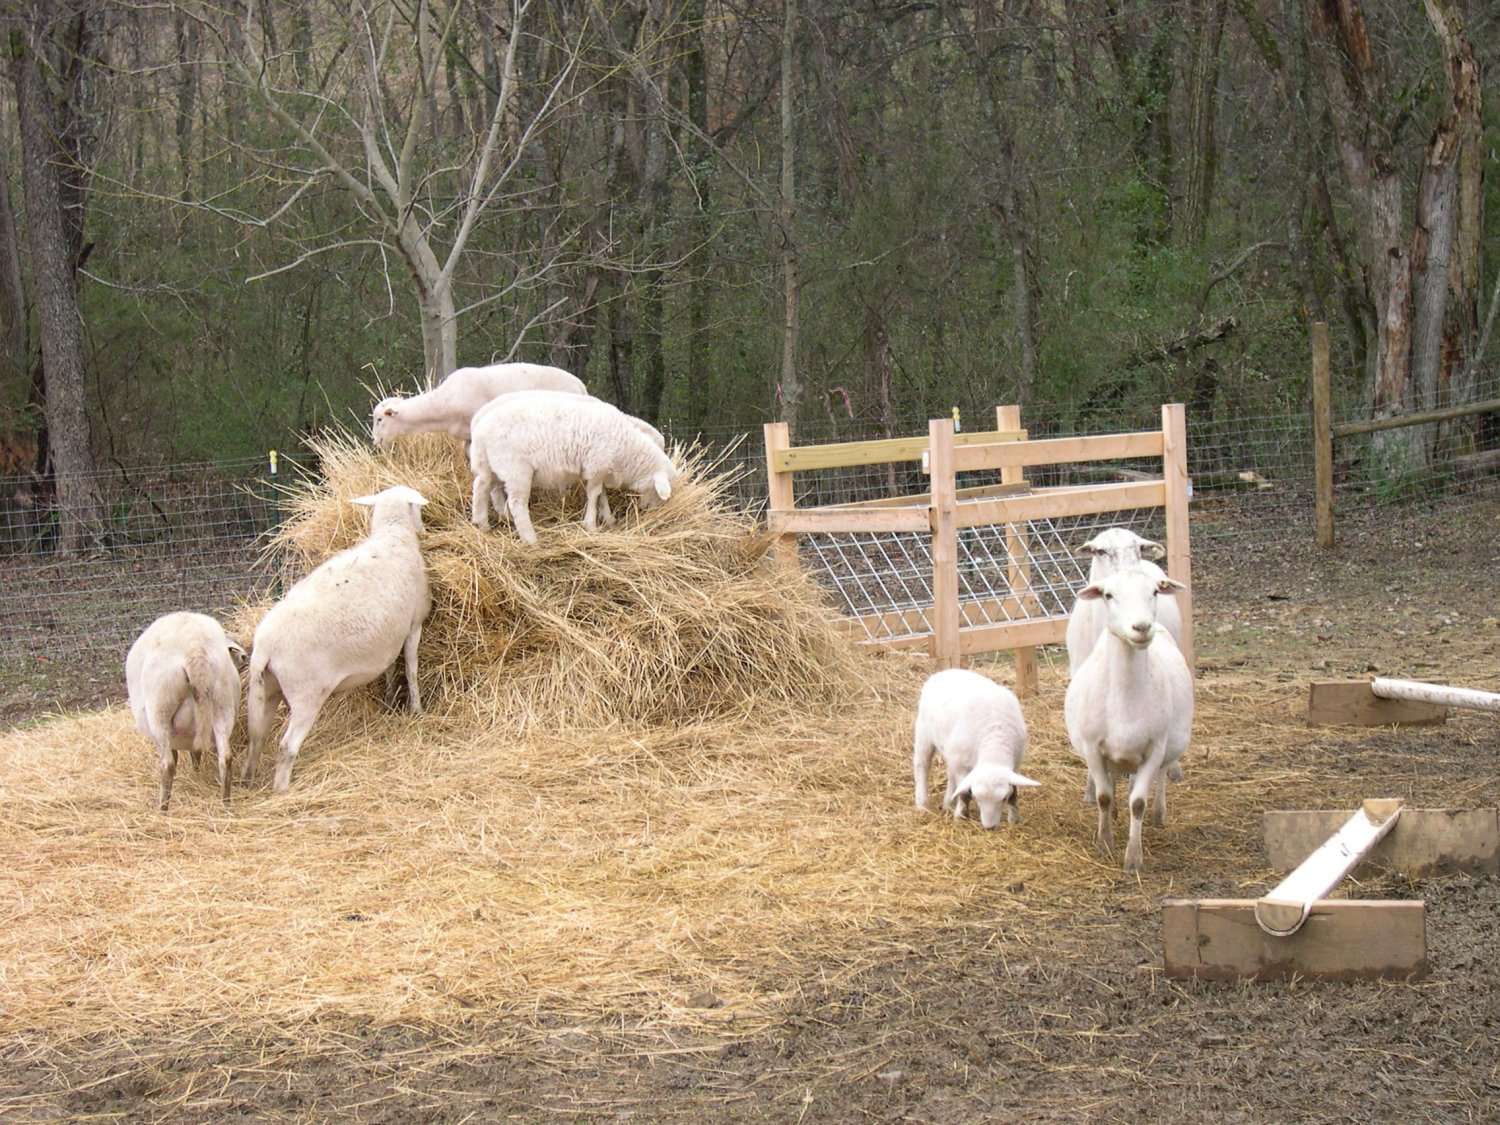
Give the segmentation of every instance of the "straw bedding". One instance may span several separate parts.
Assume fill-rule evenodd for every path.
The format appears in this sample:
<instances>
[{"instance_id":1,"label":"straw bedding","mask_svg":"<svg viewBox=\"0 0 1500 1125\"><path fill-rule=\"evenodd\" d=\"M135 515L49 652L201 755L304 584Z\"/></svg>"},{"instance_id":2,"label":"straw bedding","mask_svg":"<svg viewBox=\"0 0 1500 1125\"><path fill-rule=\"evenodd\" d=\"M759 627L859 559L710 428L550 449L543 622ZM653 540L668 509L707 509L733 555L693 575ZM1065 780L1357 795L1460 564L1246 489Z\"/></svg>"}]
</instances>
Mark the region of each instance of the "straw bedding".
<instances>
[{"instance_id":1,"label":"straw bedding","mask_svg":"<svg viewBox=\"0 0 1500 1125\"><path fill-rule=\"evenodd\" d=\"M1021 924L1030 934L1099 924L1101 910L1151 910L1157 893L1259 874L1253 808L1281 806L1306 783L1296 753L1315 736L1287 727L1299 698L1226 681L1202 687L1195 738L1216 751L1192 759L1167 829L1146 833L1152 897L1091 851L1093 815L1078 804L1082 775L1061 731L1062 673L1046 668L1041 697L1026 706L1034 744L1025 769L1045 786L1022 797L1023 823L995 834L911 810L909 722L926 661L862 653L839 640L813 584L782 568L749 521L725 509L712 468L692 461L672 502L590 537L577 525L578 497L534 505L543 543L528 549L506 528L482 534L467 524L467 473L452 443L434 438L402 442L389 460L337 438L321 449L328 481L299 494L278 550L295 573L363 535L363 513L343 501L400 481L430 497L424 546L435 603L421 646L424 717L386 708L371 688L331 700L305 744L290 793L271 794L267 769L225 809L216 800L209 771L182 770L170 813L154 811L154 754L122 708L35 725L0 739L0 967L0 1020L65 1037L143 1021L165 1025L288 1022L334 1015L452 1025L482 1014L550 1014L745 1031L773 1018L810 961L851 974L894 948L914 948L924 925ZM245 639L266 606L246 606L230 626Z\"/></svg>"}]
</instances>

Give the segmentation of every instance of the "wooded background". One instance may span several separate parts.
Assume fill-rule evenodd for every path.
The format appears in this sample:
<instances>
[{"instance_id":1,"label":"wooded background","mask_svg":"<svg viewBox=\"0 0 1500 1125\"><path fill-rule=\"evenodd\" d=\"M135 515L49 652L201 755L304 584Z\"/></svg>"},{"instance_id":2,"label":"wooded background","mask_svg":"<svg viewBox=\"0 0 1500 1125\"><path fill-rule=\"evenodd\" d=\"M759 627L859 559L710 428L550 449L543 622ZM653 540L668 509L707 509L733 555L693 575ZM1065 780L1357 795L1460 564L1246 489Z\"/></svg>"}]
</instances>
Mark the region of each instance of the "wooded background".
<instances>
[{"instance_id":1,"label":"wooded background","mask_svg":"<svg viewBox=\"0 0 1500 1125\"><path fill-rule=\"evenodd\" d=\"M1180 400L1196 426L1300 411L1308 395L1308 323L1331 323L1338 410L1378 417L1494 397L1495 233L1495 79L1500 9L1488 0L918 0L622 0L3 0L9 80L0 84L0 410L8 474L28 474L59 515L51 547L64 554L99 543L109 467L250 457L328 425L364 426L381 390L413 391L457 365L526 358L572 369L598 394L684 438L787 419L799 438L897 434L909 418L1018 402L1029 422L1055 430L1130 430ZM1482 418L1373 434L1357 470L1394 489L1493 437Z\"/></svg>"}]
</instances>

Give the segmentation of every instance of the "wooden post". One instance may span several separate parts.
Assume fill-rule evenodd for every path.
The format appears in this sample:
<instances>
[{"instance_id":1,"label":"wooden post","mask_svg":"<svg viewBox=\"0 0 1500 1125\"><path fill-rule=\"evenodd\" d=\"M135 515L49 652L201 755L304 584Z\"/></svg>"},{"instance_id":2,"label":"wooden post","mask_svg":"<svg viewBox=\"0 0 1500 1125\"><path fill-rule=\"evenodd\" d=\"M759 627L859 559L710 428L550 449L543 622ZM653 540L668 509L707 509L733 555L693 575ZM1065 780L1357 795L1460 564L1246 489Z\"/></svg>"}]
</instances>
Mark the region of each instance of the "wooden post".
<instances>
[{"instance_id":1,"label":"wooden post","mask_svg":"<svg viewBox=\"0 0 1500 1125\"><path fill-rule=\"evenodd\" d=\"M931 552L933 562L932 655L938 670L957 667L961 664L957 558L956 474L954 467L953 442L954 431L952 419L935 419L929 421L929 445Z\"/></svg>"},{"instance_id":2,"label":"wooden post","mask_svg":"<svg viewBox=\"0 0 1500 1125\"><path fill-rule=\"evenodd\" d=\"M779 471L775 465L775 454L790 448L789 426L784 421L764 424L764 435L766 454L768 509L774 511L792 511L795 507L793 473L789 471ZM796 557L796 539L794 534L778 536L775 550L779 561L787 565L794 564Z\"/></svg>"},{"instance_id":3,"label":"wooden post","mask_svg":"<svg viewBox=\"0 0 1500 1125\"><path fill-rule=\"evenodd\" d=\"M1031 590L1032 568L1029 553L1029 539L1023 525L1006 524L1005 531L1010 591L1017 605L1026 606L1029 617L1032 599ZM1024 646L1013 649L1014 657L1016 693L1023 698L1033 698L1038 693L1039 683L1035 646ZM1018 431L1022 429L1019 405L1005 405L996 407L997 431ZM1025 483L1024 470L1018 466L1005 466L1000 471L1003 485L1021 485Z\"/></svg>"},{"instance_id":4,"label":"wooden post","mask_svg":"<svg viewBox=\"0 0 1500 1125\"><path fill-rule=\"evenodd\" d=\"M1334 546L1333 471L1329 339L1326 323L1319 322L1312 324L1312 397L1315 491L1316 535L1319 546L1328 550Z\"/></svg>"},{"instance_id":5,"label":"wooden post","mask_svg":"<svg viewBox=\"0 0 1500 1125\"><path fill-rule=\"evenodd\" d=\"M1189 526L1189 487L1185 407L1181 404L1165 404L1162 409L1163 453L1163 478L1165 486L1165 520L1167 544L1167 569L1169 576L1187 586L1175 595L1184 627L1179 648L1190 670L1194 668L1193 607Z\"/></svg>"}]
</instances>

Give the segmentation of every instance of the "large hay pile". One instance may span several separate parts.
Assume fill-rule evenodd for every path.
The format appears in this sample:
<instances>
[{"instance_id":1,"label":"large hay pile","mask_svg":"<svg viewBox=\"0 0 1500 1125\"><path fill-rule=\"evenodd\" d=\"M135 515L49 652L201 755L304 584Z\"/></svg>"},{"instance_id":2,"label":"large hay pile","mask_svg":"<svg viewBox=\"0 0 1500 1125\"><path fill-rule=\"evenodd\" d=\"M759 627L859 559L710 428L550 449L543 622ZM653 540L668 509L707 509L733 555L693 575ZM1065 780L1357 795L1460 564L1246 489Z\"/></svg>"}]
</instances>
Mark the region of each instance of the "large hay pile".
<instances>
[{"instance_id":1,"label":"large hay pile","mask_svg":"<svg viewBox=\"0 0 1500 1125\"><path fill-rule=\"evenodd\" d=\"M524 545L508 526L483 533L469 522L469 472L457 445L444 435L404 438L387 457L352 437L326 436L316 444L327 480L299 488L274 549L296 575L363 536L367 516L346 501L399 483L414 486L428 498L423 545L434 601L420 650L422 699L439 713L515 729L595 727L620 722L659 727L746 713L773 701L801 706L825 705L859 691L865 662L836 634L820 589L800 573L776 564L769 537L724 501L730 480L691 456L669 503L642 513L616 495L621 519L592 535L581 527L581 490L564 497L539 491L531 501L542 542ZM255 607L238 624L246 639L265 607Z\"/></svg>"}]
</instances>

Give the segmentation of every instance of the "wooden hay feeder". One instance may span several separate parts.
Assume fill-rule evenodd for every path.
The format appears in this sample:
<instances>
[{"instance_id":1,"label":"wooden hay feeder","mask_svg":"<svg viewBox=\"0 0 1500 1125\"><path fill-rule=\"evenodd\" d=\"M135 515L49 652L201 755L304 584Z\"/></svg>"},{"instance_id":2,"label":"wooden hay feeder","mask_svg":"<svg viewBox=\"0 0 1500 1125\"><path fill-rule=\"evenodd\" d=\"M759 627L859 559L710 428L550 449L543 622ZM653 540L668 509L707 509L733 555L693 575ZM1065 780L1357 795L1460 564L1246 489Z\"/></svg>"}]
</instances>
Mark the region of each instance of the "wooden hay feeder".
<instances>
[{"instance_id":1,"label":"wooden hay feeder","mask_svg":"<svg viewBox=\"0 0 1500 1125\"><path fill-rule=\"evenodd\" d=\"M1174 979L1414 979L1426 975L1425 901L1417 900L1332 900L1325 897L1361 863L1381 864L1414 877L1445 871L1493 874L1500 870L1500 810L1424 810L1404 808L1400 800L1368 800L1352 815L1336 811L1281 811L1264 813L1263 828L1268 864L1276 870L1293 870L1275 889L1259 899L1166 900L1162 908L1165 973Z\"/></svg>"},{"instance_id":2,"label":"wooden hay feeder","mask_svg":"<svg viewBox=\"0 0 1500 1125\"><path fill-rule=\"evenodd\" d=\"M1365 726L1438 724L1446 722L1447 707L1461 707L1500 712L1500 693L1377 677L1369 681L1316 681L1310 684L1307 722L1311 725L1360 725Z\"/></svg>"}]
</instances>

